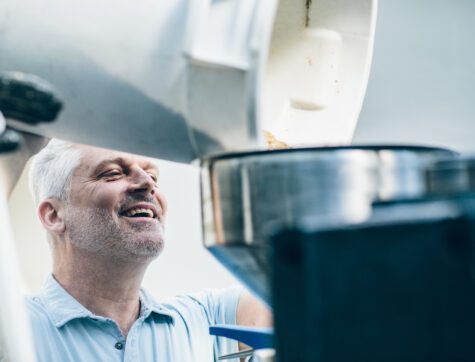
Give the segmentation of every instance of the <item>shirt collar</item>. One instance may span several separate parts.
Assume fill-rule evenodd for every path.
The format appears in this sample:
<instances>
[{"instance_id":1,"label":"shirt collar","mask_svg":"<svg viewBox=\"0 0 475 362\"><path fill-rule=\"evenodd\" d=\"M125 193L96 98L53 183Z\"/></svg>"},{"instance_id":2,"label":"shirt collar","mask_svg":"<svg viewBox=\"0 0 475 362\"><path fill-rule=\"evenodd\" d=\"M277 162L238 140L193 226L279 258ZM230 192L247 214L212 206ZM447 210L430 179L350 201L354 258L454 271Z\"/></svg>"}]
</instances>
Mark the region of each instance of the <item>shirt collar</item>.
<instances>
[{"instance_id":1,"label":"shirt collar","mask_svg":"<svg viewBox=\"0 0 475 362\"><path fill-rule=\"evenodd\" d=\"M83 306L58 283L52 275L49 275L40 291L39 296L57 328L59 328L74 319L83 318L90 318L99 319L104 318L94 314ZM141 307L140 316L145 319L152 313L166 316L170 318L173 324L175 318L172 312L154 300L152 296L141 288L140 295Z\"/></svg>"},{"instance_id":2,"label":"shirt collar","mask_svg":"<svg viewBox=\"0 0 475 362\"><path fill-rule=\"evenodd\" d=\"M175 317L173 311L168 309L163 305L155 301L155 300L143 287L140 291L140 299L141 305L140 316L146 319L151 313L155 313L160 315L164 315L170 318L173 325L175 322Z\"/></svg>"}]
</instances>

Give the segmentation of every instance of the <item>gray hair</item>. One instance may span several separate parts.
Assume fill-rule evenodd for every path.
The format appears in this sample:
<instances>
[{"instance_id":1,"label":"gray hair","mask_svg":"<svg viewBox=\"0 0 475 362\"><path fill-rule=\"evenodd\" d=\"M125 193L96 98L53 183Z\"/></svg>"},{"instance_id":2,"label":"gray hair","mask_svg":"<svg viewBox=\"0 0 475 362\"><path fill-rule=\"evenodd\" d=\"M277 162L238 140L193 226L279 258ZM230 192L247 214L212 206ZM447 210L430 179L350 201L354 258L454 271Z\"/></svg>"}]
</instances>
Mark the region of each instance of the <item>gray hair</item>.
<instances>
[{"instance_id":1,"label":"gray hair","mask_svg":"<svg viewBox=\"0 0 475 362\"><path fill-rule=\"evenodd\" d=\"M72 175L74 170L78 167L81 160L81 151L72 143L56 139L52 139L33 159L31 165L29 173L29 183L36 205L46 198L51 197L56 198L60 200L67 201L70 195Z\"/></svg>"}]
</instances>

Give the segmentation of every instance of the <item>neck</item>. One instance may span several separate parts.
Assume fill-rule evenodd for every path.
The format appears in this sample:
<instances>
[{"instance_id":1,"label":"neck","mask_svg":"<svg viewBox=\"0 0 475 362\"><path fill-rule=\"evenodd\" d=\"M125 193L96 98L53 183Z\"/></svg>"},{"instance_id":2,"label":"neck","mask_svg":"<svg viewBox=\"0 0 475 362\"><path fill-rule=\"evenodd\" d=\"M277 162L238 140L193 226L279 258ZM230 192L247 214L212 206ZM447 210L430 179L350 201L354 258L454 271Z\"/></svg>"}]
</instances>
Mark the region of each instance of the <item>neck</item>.
<instances>
[{"instance_id":1,"label":"neck","mask_svg":"<svg viewBox=\"0 0 475 362\"><path fill-rule=\"evenodd\" d=\"M55 255L54 262L53 274L57 281L80 303L94 314L113 319L119 326L125 337L138 316L140 310L139 293L142 280L149 262L134 262L119 260L112 260L106 256L73 247L66 255Z\"/></svg>"}]
</instances>

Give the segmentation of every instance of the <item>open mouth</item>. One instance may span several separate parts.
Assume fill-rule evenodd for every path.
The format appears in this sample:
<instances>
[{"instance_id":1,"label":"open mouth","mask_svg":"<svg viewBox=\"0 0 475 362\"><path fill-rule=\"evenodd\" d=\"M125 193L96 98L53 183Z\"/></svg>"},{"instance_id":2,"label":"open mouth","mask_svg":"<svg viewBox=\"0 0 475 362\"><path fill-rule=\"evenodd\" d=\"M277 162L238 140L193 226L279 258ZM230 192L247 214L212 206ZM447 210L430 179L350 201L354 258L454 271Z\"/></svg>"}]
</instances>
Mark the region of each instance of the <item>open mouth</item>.
<instances>
[{"instance_id":1,"label":"open mouth","mask_svg":"<svg viewBox=\"0 0 475 362\"><path fill-rule=\"evenodd\" d=\"M142 206L136 206L128 209L120 213L121 216L124 216L130 218L136 218L157 219L158 217L157 212L153 209L155 208L151 207L140 205Z\"/></svg>"}]
</instances>

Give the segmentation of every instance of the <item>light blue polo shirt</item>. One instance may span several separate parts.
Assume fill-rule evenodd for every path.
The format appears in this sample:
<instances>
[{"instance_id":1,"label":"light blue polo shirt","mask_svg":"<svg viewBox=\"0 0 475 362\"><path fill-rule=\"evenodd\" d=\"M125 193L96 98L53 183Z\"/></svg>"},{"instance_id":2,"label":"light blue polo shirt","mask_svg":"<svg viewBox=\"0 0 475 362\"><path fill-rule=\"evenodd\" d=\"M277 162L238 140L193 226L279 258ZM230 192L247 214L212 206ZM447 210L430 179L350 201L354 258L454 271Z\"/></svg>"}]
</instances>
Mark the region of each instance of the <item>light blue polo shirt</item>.
<instances>
[{"instance_id":1,"label":"light blue polo shirt","mask_svg":"<svg viewBox=\"0 0 475 362\"><path fill-rule=\"evenodd\" d=\"M235 324L237 306L242 287L235 287L217 291L208 291L192 295L179 296L166 303L157 303L143 288L140 293L141 308L139 317L132 326L126 340L114 320L95 315L85 308L77 301L50 275L38 295L27 298L27 307L32 325L38 362L97 361L125 361L190 362L194 361L201 362L216 361L218 356L239 351L237 342L228 339L209 336L209 326L217 324Z\"/></svg>"}]
</instances>

